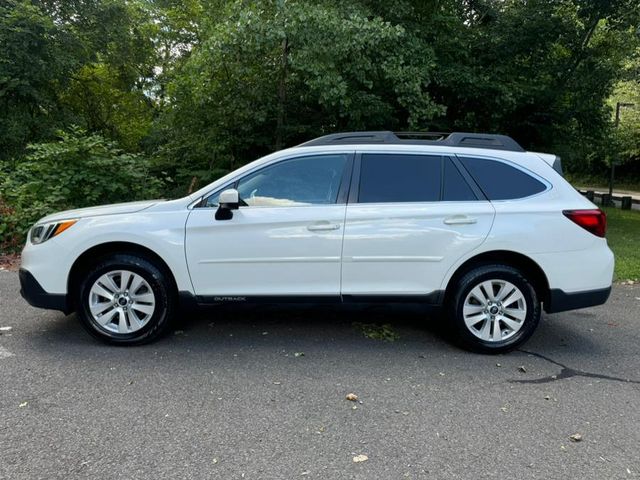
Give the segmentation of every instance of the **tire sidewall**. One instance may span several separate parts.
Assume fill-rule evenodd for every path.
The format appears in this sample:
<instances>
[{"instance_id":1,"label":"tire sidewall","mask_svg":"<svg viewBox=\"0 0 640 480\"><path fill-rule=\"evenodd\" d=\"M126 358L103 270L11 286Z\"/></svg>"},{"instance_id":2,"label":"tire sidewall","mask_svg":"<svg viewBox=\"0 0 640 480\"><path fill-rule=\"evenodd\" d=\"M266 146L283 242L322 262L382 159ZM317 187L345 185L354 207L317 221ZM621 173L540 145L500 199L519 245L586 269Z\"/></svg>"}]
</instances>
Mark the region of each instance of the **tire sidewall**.
<instances>
[{"instance_id":1,"label":"tire sidewall","mask_svg":"<svg viewBox=\"0 0 640 480\"><path fill-rule=\"evenodd\" d=\"M160 335L166 328L171 316L173 303L170 289L165 274L151 262L146 259L132 255L117 254L103 259L95 265L81 281L77 300L79 316L82 324L92 336L112 344L128 345L144 343ZM147 323L139 330L126 334L117 334L102 327L94 320L89 308L89 297L91 288L96 280L104 274L115 270L127 270L142 276L148 283L154 293L156 305L155 311Z\"/></svg>"},{"instance_id":2,"label":"tire sidewall","mask_svg":"<svg viewBox=\"0 0 640 480\"><path fill-rule=\"evenodd\" d=\"M465 348L482 353L503 353L514 349L526 341L533 333L538 325L541 313L541 307L535 289L517 269L504 265L494 265L477 267L466 274L460 279L454 299L449 309L456 328L456 334ZM508 281L517 287L523 294L527 309L524 323L517 333L504 341L494 342L485 341L475 336L467 327L463 315L464 301L471 290L481 282L493 279Z\"/></svg>"}]
</instances>

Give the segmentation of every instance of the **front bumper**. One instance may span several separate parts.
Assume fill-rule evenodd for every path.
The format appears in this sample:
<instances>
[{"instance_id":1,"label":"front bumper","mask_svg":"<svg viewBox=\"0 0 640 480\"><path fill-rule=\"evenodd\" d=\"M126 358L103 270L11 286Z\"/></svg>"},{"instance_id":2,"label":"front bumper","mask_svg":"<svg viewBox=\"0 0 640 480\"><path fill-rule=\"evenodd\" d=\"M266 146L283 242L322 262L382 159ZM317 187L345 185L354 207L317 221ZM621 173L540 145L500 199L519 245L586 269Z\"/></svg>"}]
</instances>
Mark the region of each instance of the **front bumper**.
<instances>
[{"instance_id":1,"label":"front bumper","mask_svg":"<svg viewBox=\"0 0 640 480\"><path fill-rule=\"evenodd\" d=\"M38 308L50 309L62 311L63 313L68 314L73 310L71 307L66 294L53 294L46 292L34 277L28 270L21 268L19 271L19 277L21 288L20 292L22 297L31 305Z\"/></svg>"},{"instance_id":2,"label":"front bumper","mask_svg":"<svg viewBox=\"0 0 640 480\"><path fill-rule=\"evenodd\" d=\"M544 308L547 313L554 313L583 308L604 304L610 296L611 287L606 287L608 288L568 293L560 289L551 289L549 295L549 300Z\"/></svg>"}]
</instances>

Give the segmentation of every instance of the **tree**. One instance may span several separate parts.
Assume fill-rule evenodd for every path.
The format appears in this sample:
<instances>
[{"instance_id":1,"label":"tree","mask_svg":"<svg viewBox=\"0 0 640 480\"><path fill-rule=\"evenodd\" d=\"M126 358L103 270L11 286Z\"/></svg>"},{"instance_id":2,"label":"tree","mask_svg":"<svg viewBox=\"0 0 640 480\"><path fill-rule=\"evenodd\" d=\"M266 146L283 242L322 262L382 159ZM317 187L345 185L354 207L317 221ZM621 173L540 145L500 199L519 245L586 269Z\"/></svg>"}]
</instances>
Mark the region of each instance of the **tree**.
<instances>
[{"instance_id":1,"label":"tree","mask_svg":"<svg viewBox=\"0 0 640 480\"><path fill-rule=\"evenodd\" d=\"M433 50L402 27L386 21L360 6L340 7L331 3L312 4L296 1L283 1L256 6L237 0L224 9L223 20L211 19L202 27L202 44L196 45L180 74L170 86L171 102L163 120L164 131L169 140L162 148L166 163L179 161L178 175L209 172L209 177L262 153L329 131L371 128L419 127L442 110L427 93L433 66Z\"/></svg>"},{"instance_id":2,"label":"tree","mask_svg":"<svg viewBox=\"0 0 640 480\"><path fill-rule=\"evenodd\" d=\"M9 159L21 154L27 142L46 138L52 131L60 115L58 100L59 90L64 87L73 62L68 62L62 50L67 41L64 35L40 9L26 2L10 0L0 5L0 87L0 161Z\"/></svg>"}]
</instances>

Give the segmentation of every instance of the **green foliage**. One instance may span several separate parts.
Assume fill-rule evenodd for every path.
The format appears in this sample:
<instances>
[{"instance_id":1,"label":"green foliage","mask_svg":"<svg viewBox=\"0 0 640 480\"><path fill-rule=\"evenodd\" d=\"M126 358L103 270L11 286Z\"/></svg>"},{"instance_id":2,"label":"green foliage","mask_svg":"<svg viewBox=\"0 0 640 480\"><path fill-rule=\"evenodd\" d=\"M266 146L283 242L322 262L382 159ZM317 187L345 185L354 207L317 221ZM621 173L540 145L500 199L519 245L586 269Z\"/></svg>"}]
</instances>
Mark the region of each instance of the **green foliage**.
<instances>
[{"instance_id":1,"label":"green foliage","mask_svg":"<svg viewBox=\"0 0 640 480\"><path fill-rule=\"evenodd\" d=\"M33 223L46 214L67 209L155 197L161 189L163 182L149 174L149 161L139 155L123 152L112 142L97 134L89 134L77 128L73 128L68 132L59 132L60 141L30 145L28 155L9 171L6 167L0 180L0 228L0 246L2 250L16 248L21 244L27 231Z\"/></svg>"},{"instance_id":2,"label":"green foliage","mask_svg":"<svg viewBox=\"0 0 640 480\"><path fill-rule=\"evenodd\" d=\"M7 232L6 220L3 234L20 238L27 222L26 203L5 191L15 186L33 202L32 212L87 204L94 199L75 196L73 191L28 190L40 173L33 161L39 154L50 160L50 172L71 167L78 176L91 175L92 162L79 157L68 167L66 154L40 151L99 138L110 157L164 178L164 194L180 196L264 154L333 131L372 129L493 132L510 134L527 149L557 153L575 178L603 178L611 161L621 161L621 176L640 178L640 11L636 0L350 0L270 0L259 2L230 0L7 0L0 5L0 182L3 187L0 215L13 218L18 233ZM617 129L612 116L616 102L635 103L635 107L623 108ZM72 132L60 143L56 135L60 131ZM86 134L70 129L77 124ZM27 144L41 145L27 151Z\"/></svg>"},{"instance_id":3,"label":"green foliage","mask_svg":"<svg viewBox=\"0 0 640 480\"><path fill-rule=\"evenodd\" d=\"M624 63L624 75L621 81L617 84L613 94L608 102L614 117L617 103L620 103L618 124L615 130L615 144L618 148L616 158L611 158L619 163L618 172L627 179L631 177L636 179L636 183L640 183L640 41L632 57Z\"/></svg>"},{"instance_id":4,"label":"green foliage","mask_svg":"<svg viewBox=\"0 0 640 480\"><path fill-rule=\"evenodd\" d=\"M27 142L36 141L49 135L58 117L59 111L57 100L58 89L63 84L71 66L62 50L67 40L54 24L51 18L28 2L10 0L0 3L0 161L21 154Z\"/></svg>"},{"instance_id":5,"label":"green foliage","mask_svg":"<svg viewBox=\"0 0 640 480\"><path fill-rule=\"evenodd\" d=\"M362 7L291 1L247 6L245 1L229 2L220 21L218 17L205 20L203 27L204 40L194 48L189 59L168 88L173 100L163 119L164 137L169 140L160 151L165 167L175 166L179 180L193 169L208 171L230 169L261 154L329 131L372 128L417 128L442 110L427 94L434 57L432 49L401 26L391 24Z\"/></svg>"},{"instance_id":6,"label":"green foliage","mask_svg":"<svg viewBox=\"0 0 640 480\"><path fill-rule=\"evenodd\" d=\"M640 238L640 212L633 210L623 210L611 208L606 209L608 224L607 239L610 247L614 253L616 261L615 270L615 279L619 281L640 279L640 248L638 248L638 242Z\"/></svg>"},{"instance_id":7,"label":"green foliage","mask_svg":"<svg viewBox=\"0 0 640 480\"><path fill-rule=\"evenodd\" d=\"M353 327L361 331L364 336L369 339L380 340L388 342L393 342L399 339L400 335L396 332L390 324L382 324L368 323L354 322Z\"/></svg>"},{"instance_id":8,"label":"green foliage","mask_svg":"<svg viewBox=\"0 0 640 480\"><path fill-rule=\"evenodd\" d=\"M62 96L62 103L71 110L85 128L91 131L98 131L117 141L121 147L129 151L135 152L140 150L143 139L150 133L153 116L153 107L150 100L141 90L128 88L119 77L114 69L103 63L85 65L76 73L70 83L69 87Z\"/></svg>"}]
</instances>

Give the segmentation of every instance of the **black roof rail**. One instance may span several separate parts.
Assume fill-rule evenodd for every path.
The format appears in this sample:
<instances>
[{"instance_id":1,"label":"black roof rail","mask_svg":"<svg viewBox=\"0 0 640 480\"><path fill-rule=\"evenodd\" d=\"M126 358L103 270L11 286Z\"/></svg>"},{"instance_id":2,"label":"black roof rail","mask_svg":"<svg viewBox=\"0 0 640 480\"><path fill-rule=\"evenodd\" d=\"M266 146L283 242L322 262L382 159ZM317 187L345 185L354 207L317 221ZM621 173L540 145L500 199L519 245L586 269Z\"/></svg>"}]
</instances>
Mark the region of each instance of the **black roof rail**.
<instances>
[{"instance_id":1,"label":"black roof rail","mask_svg":"<svg viewBox=\"0 0 640 480\"><path fill-rule=\"evenodd\" d=\"M361 132L348 132L325 135L298 145L300 147L357 144L400 144L446 146L452 146L472 148L482 148L521 152L525 151L518 143L509 136L494 134L487 134L460 132L445 133L439 132L402 132L380 131L365 131Z\"/></svg>"}]
</instances>

